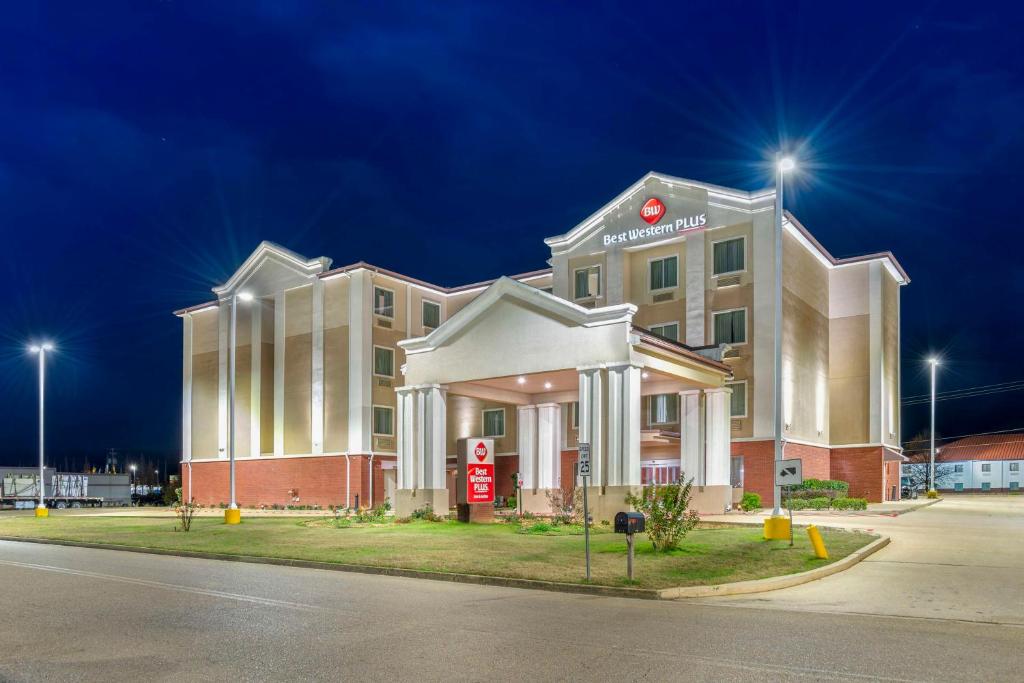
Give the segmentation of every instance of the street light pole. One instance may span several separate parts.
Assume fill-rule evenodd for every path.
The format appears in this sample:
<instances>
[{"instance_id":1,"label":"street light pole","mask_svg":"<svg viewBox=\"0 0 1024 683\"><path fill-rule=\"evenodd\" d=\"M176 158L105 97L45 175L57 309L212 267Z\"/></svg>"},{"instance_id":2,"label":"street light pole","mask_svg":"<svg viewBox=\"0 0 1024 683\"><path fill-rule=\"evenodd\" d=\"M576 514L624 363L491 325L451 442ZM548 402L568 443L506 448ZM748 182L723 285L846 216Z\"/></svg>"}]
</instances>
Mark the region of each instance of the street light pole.
<instances>
[{"instance_id":1,"label":"street light pole","mask_svg":"<svg viewBox=\"0 0 1024 683\"><path fill-rule=\"evenodd\" d=\"M936 392L936 371L939 364L938 359L933 357L929 361L931 373L931 394L930 417L931 428L930 429L930 450L929 473L929 491L935 491L935 414Z\"/></svg>"},{"instance_id":2,"label":"street light pole","mask_svg":"<svg viewBox=\"0 0 1024 683\"><path fill-rule=\"evenodd\" d=\"M795 168L795 162L790 157L784 157L779 154L776 158L776 175L774 225L774 243L775 248L774 261L775 268L774 299L774 408L773 416L774 454L775 467L783 458L783 445L782 441L783 425L782 345L783 333L782 295L783 239L783 220L784 180L785 174ZM774 485L774 503L772 517L781 517L781 487Z\"/></svg>"},{"instance_id":3,"label":"street light pole","mask_svg":"<svg viewBox=\"0 0 1024 683\"><path fill-rule=\"evenodd\" d=\"M229 335L228 404L228 444L229 466L229 491L230 503L228 508L225 512L225 524L239 524L241 517L236 498L236 468L235 464L236 448L236 420L235 409L236 373L236 344L237 310L239 301L247 302L252 301L253 296L246 292L232 294Z\"/></svg>"},{"instance_id":4,"label":"street light pole","mask_svg":"<svg viewBox=\"0 0 1024 683\"><path fill-rule=\"evenodd\" d=\"M38 355L38 393L39 427L38 443L39 455L39 501L36 511L36 517L48 517L48 511L45 504L45 384L45 370L46 352L55 350L53 344L46 342L30 347L30 351Z\"/></svg>"}]
</instances>

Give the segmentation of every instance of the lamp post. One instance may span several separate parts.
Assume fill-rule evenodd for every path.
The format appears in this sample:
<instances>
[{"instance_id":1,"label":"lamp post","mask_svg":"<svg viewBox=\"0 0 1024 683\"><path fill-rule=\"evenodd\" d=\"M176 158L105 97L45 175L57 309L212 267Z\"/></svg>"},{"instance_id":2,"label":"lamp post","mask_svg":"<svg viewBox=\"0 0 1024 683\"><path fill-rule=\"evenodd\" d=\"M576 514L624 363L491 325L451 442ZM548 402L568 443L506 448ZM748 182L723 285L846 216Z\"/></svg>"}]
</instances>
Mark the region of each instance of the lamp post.
<instances>
[{"instance_id":1,"label":"lamp post","mask_svg":"<svg viewBox=\"0 0 1024 683\"><path fill-rule=\"evenodd\" d=\"M136 488L136 480L135 476L136 470L136 465L132 463L129 467L130 471L130 486L131 492L134 496L137 493Z\"/></svg>"},{"instance_id":2,"label":"lamp post","mask_svg":"<svg viewBox=\"0 0 1024 683\"><path fill-rule=\"evenodd\" d=\"M774 259L775 271L774 294L774 411L774 459L776 466L783 458L783 417L782 350L783 322L782 305L783 217L784 185L785 174L795 169L795 160L780 154L776 158L776 178L774 224L775 250ZM772 517L781 517L781 487L774 485L774 503ZM786 537L790 533L786 530Z\"/></svg>"},{"instance_id":3,"label":"lamp post","mask_svg":"<svg viewBox=\"0 0 1024 683\"><path fill-rule=\"evenodd\" d=\"M35 512L36 517L48 517L48 512L45 503L45 467L44 463L45 459L45 365L47 352L54 352L54 345L48 342L44 342L30 347L31 352L38 355L38 392L39 426L38 444L39 452L39 502Z\"/></svg>"},{"instance_id":4,"label":"lamp post","mask_svg":"<svg viewBox=\"0 0 1024 683\"><path fill-rule=\"evenodd\" d=\"M930 367L931 380L930 431L930 448L929 471L929 492L935 491L935 414L936 392L936 373L939 362L938 358L933 357L928 360Z\"/></svg>"},{"instance_id":5,"label":"lamp post","mask_svg":"<svg viewBox=\"0 0 1024 683\"><path fill-rule=\"evenodd\" d=\"M241 292L233 295L231 299L231 308L229 338L228 427L229 483L230 505L225 511L225 524L240 524L241 517L236 498L236 470L235 466L236 422L235 408L236 372L236 335L238 302L249 302L253 300L253 295L247 292Z\"/></svg>"}]
</instances>

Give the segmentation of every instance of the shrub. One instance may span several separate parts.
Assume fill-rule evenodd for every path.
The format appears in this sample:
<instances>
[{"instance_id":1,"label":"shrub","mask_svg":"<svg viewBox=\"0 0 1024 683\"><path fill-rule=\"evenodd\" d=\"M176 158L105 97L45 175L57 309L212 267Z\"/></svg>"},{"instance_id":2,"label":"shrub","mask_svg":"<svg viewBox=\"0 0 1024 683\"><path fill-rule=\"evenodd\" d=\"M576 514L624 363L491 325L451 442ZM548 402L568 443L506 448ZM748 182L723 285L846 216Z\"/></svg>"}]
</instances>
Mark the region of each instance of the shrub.
<instances>
[{"instance_id":1,"label":"shrub","mask_svg":"<svg viewBox=\"0 0 1024 683\"><path fill-rule=\"evenodd\" d=\"M934 499L938 498L938 493L935 489L931 489L926 494L928 499Z\"/></svg>"},{"instance_id":2,"label":"shrub","mask_svg":"<svg viewBox=\"0 0 1024 683\"><path fill-rule=\"evenodd\" d=\"M828 497L818 497L810 499L806 501L808 507L813 510L828 510L831 504L832 499Z\"/></svg>"},{"instance_id":3,"label":"shrub","mask_svg":"<svg viewBox=\"0 0 1024 683\"><path fill-rule=\"evenodd\" d=\"M390 510L390 503L384 502L371 509L365 509L358 511L354 517L357 523L383 523L386 517L386 513Z\"/></svg>"},{"instance_id":4,"label":"shrub","mask_svg":"<svg viewBox=\"0 0 1024 683\"><path fill-rule=\"evenodd\" d=\"M655 550L664 551L675 549L688 532L695 528L700 521L697 512L689 509L691 495L692 479L685 482L682 473L676 482L661 485L653 484L645 486L639 496L631 494L626 497L626 502L646 516L646 532Z\"/></svg>"},{"instance_id":5,"label":"shrub","mask_svg":"<svg viewBox=\"0 0 1024 683\"><path fill-rule=\"evenodd\" d=\"M762 501L759 494L751 492L746 492L743 496L740 503L740 508L744 511L749 512L761 509L762 505Z\"/></svg>"},{"instance_id":6,"label":"shrub","mask_svg":"<svg viewBox=\"0 0 1024 683\"><path fill-rule=\"evenodd\" d=\"M787 501L787 509L798 510L802 510L808 508L808 499L798 498L788 498Z\"/></svg>"},{"instance_id":7,"label":"shrub","mask_svg":"<svg viewBox=\"0 0 1024 683\"><path fill-rule=\"evenodd\" d=\"M534 522L531 526L523 528L526 533L537 533L541 534L550 532L554 529L554 525L546 522Z\"/></svg>"},{"instance_id":8,"label":"shrub","mask_svg":"<svg viewBox=\"0 0 1024 683\"><path fill-rule=\"evenodd\" d=\"M790 493L793 498L798 498L811 499L824 497L831 498L847 497L849 486L847 482L839 480L824 480L811 478L805 480L802 484L792 487Z\"/></svg>"},{"instance_id":9,"label":"shrub","mask_svg":"<svg viewBox=\"0 0 1024 683\"><path fill-rule=\"evenodd\" d=\"M563 489L557 488L546 493L550 508L553 512L552 516L554 524L577 525L583 525L582 487L576 487L571 495L567 495Z\"/></svg>"},{"instance_id":10,"label":"shrub","mask_svg":"<svg viewBox=\"0 0 1024 683\"><path fill-rule=\"evenodd\" d=\"M440 517L434 513L432 506L426 505L414 511L410 514L410 519L436 522L437 521L442 521Z\"/></svg>"},{"instance_id":11,"label":"shrub","mask_svg":"<svg viewBox=\"0 0 1024 683\"><path fill-rule=\"evenodd\" d=\"M832 507L837 510L867 510L867 500L863 498L855 498L843 497L841 498L837 498L832 501Z\"/></svg>"},{"instance_id":12,"label":"shrub","mask_svg":"<svg viewBox=\"0 0 1024 683\"><path fill-rule=\"evenodd\" d=\"M514 509L517 507L517 496L509 496L506 503L507 507Z\"/></svg>"},{"instance_id":13,"label":"shrub","mask_svg":"<svg viewBox=\"0 0 1024 683\"><path fill-rule=\"evenodd\" d=\"M180 525L175 527L175 531L179 529L184 532L189 532L195 511L198 507L193 500L186 503L182 503L182 488L175 488L176 499L175 506L175 512Z\"/></svg>"}]
</instances>

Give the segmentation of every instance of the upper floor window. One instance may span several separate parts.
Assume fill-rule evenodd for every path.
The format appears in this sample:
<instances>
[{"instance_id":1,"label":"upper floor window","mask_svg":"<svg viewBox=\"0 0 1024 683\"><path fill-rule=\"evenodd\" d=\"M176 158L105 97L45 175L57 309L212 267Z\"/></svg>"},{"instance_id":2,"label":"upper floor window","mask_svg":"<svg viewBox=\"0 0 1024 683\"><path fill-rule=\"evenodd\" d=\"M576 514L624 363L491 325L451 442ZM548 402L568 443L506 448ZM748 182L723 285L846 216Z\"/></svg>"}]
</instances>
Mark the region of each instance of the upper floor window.
<instances>
[{"instance_id":1,"label":"upper floor window","mask_svg":"<svg viewBox=\"0 0 1024 683\"><path fill-rule=\"evenodd\" d=\"M439 304L432 301L424 300L422 303L422 316L423 326L433 328L439 327L440 323L441 308Z\"/></svg>"},{"instance_id":2,"label":"upper floor window","mask_svg":"<svg viewBox=\"0 0 1024 683\"><path fill-rule=\"evenodd\" d=\"M394 318L394 292L390 290L379 287L374 287L374 302L373 311L375 315L390 318Z\"/></svg>"},{"instance_id":3,"label":"upper floor window","mask_svg":"<svg viewBox=\"0 0 1024 683\"><path fill-rule=\"evenodd\" d=\"M390 377L394 377L394 350L389 348L376 346L374 348L374 357L373 374L379 376Z\"/></svg>"},{"instance_id":4,"label":"upper floor window","mask_svg":"<svg viewBox=\"0 0 1024 683\"><path fill-rule=\"evenodd\" d=\"M746 309L736 309L728 311L717 312L713 314L714 328L714 345L724 344L741 344L746 343Z\"/></svg>"},{"instance_id":5,"label":"upper floor window","mask_svg":"<svg viewBox=\"0 0 1024 683\"><path fill-rule=\"evenodd\" d=\"M678 284L678 256L671 256L669 257L653 260L649 262L649 274L650 290L655 291L664 289L675 288Z\"/></svg>"},{"instance_id":6,"label":"upper floor window","mask_svg":"<svg viewBox=\"0 0 1024 683\"><path fill-rule=\"evenodd\" d=\"M483 431L483 437L505 437L505 411L502 407L496 409L486 409L482 411Z\"/></svg>"},{"instance_id":7,"label":"upper floor window","mask_svg":"<svg viewBox=\"0 0 1024 683\"><path fill-rule=\"evenodd\" d=\"M1020 470L1020 463L1015 462L1011 462L1010 464L1009 462L1009 467L1008 471L1013 472L1019 472Z\"/></svg>"},{"instance_id":8,"label":"upper floor window","mask_svg":"<svg viewBox=\"0 0 1024 683\"><path fill-rule=\"evenodd\" d=\"M731 400L731 417L736 418L742 418L747 416L747 385L746 381L727 383L725 386L732 389Z\"/></svg>"},{"instance_id":9,"label":"upper floor window","mask_svg":"<svg viewBox=\"0 0 1024 683\"><path fill-rule=\"evenodd\" d=\"M659 394L650 397L649 410L650 424L664 424L678 422L678 418L679 398L678 394Z\"/></svg>"},{"instance_id":10,"label":"upper floor window","mask_svg":"<svg viewBox=\"0 0 1024 683\"><path fill-rule=\"evenodd\" d=\"M675 341L679 340L679 324L674 322L657 325L652 325L649 330L654 334L663 338Z\"/></svg>"},{"instance_id":11,"label":"upper floor window","mask_svg":"<svg viewBox=\"0 0 1024 683\"><path fill-rule=\"evenodd\" d=\"M981 472L986 473L992 472L991 471L991 464L989 463L983 463L981 466Z\"/></svg>"},{"instance_id":12,"label":"upper floor window","mask_svg":"<svg viewBox=\"0 0 1024 683\"><path fill-rule=\"evenodd\" d=\"M964 471L964 466L961 464L955 464L954 467L954 473L963 473Z\"/></svg>"},{"instance_id":13,"label":"upper floor window","mask_svg":"<svg viewBox=\"0 0 1024 683\"><path fill-rule=\"evenodd\" d=\"M598 297L601 293L601 269L599 265L587 267L574 270L574 299L585 299Z\"/></svg>"},{"instance_id":14,"label":"upper floor window","mask_svg":"<svg viewBox=\"0 0 1024 683\"><path fill-rule=\"evenodd\" d=\"M718 275L742 271L745 269L745 253L744 244L746 240L742 237L714 243L713 248L713 274Z\"/></svg>"},{"instance_id":15,"label":"upper floor window","mask_svg":"<svg viewBox=\"0 0 1024 683\"><path fill-rule=\"evenodd\" d=\"M385 406L373 406L373 432L375 435L394 436L393 413L393 408Z\"/></svg>"}]
</instances>

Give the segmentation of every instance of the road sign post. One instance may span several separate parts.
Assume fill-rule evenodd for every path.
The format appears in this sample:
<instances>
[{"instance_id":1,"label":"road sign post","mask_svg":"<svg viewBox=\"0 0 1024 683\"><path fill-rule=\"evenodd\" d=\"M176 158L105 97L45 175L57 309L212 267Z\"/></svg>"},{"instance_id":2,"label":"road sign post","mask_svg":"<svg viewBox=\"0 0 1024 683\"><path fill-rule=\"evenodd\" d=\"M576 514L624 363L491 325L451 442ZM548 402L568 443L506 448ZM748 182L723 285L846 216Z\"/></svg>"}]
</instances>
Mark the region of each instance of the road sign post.
<instances>
[{"instance_id":1,"label":"road sign post","mask_svg":"<svg viewBox=\"0 0 1024 683\"><path fill-rule=\"evenodd\" d=\"M792 488L797 485L802 484L803 480L802 473L802 461L799 459L790 459L788 460L782 460L777 463L775 471L775 485L788 493L787 500L787 505L789 513L789 527L790 547L794 545L793 533L792 502Z\"/></svg>"},{"instance_id":2,"label":"road sign post","mask_svg":"<svg viewBox=\"0 0 1024 683\"><path fill-rule=\"evenodd\" d=\"M590 555L589 528L590 519L589 512L587 484L591 473L591 452L589 443L578 443L578 454L577 471L582 481L583 490L584 522L585 550L586 580L589 582L591 578Z\"/></svg>"}]
</instances>

